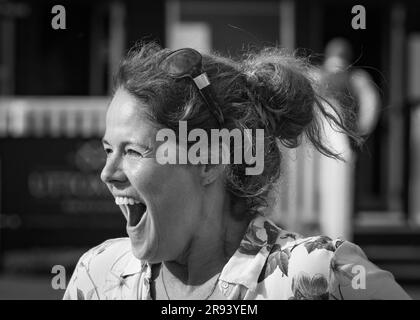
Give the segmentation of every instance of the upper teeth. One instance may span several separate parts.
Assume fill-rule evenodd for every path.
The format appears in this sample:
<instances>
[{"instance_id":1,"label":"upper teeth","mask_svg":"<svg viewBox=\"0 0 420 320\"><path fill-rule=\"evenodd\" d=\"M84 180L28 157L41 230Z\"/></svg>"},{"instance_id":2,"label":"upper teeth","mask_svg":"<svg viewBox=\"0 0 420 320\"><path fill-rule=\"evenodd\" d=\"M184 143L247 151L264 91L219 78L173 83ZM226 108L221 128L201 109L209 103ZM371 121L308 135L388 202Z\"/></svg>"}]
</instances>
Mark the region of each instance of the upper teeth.
<instances>
[{"instance_id":1,"label":"upper teeth","mask_svg":"<svg viewBox=\"0 0 420 320\"><path fill-rule=\"evenodd\" d=\"M124 197L116 197L115 199L115 203L118 205L131 205L138 204L141 202L132 198Z\"/></svg>"}]
</instances>

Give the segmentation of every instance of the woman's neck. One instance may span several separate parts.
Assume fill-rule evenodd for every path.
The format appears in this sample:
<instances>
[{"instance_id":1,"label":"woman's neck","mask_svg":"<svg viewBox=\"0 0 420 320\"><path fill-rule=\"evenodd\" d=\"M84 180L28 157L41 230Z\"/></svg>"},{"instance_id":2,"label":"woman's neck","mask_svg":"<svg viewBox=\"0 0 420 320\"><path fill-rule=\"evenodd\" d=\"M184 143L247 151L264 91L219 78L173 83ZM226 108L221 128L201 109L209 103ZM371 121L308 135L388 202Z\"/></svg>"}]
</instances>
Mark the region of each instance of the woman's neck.
<instances>
[{"instance_id":1,"label":"woman's neck","mask_svg":"<svg viewBox=\"0 0 420 320\"><path fill-rule=\"evenodd\" d=\"M196 286L204 283L219 273L238 247L246 231L249 221L238 221L232 218L232 209L230 196L220 190L217 185L212 185L207 191L202 207L202 220L195 234L188 247L184 252L183 255L174 261L169 261L165 262L165 266L172 275L185 285Z\"/></svg>"}]
</instances>

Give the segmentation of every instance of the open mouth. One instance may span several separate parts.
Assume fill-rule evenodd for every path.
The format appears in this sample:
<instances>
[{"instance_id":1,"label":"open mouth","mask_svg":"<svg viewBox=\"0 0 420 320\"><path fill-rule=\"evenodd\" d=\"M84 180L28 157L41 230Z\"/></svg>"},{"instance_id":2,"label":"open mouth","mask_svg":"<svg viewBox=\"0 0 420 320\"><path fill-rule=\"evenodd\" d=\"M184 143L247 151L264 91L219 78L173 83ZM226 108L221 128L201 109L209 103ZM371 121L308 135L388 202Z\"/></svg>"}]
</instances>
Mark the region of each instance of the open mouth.
<instances>
[{"instance_id":1,"label":"open mouth","mask_svg":"<svg viewBox=\"0 0 420 320\"><path fill-rule=\"evenodd\" d=\"M127 220L128 224L128 226L133 227L137 226L139 224L147 209L147 206L143 203L139 201L132 198L120 197L116 197L115 199L115 203L120 206L122 206L122 210Z\"/></svg>"},{"instance_id":2,"label":"open mouth","mask_svg":"<svg viewBox=\"0 0 420 320\"><path fill-rule=\"evenodd\" d=\"M126 205L126 206L128 213L128 225L131 226L136 226L141 220L143 216L147 209L147 207L144 203L141 203L132 205L130 204Z\"/></svg>"}]
</instances>

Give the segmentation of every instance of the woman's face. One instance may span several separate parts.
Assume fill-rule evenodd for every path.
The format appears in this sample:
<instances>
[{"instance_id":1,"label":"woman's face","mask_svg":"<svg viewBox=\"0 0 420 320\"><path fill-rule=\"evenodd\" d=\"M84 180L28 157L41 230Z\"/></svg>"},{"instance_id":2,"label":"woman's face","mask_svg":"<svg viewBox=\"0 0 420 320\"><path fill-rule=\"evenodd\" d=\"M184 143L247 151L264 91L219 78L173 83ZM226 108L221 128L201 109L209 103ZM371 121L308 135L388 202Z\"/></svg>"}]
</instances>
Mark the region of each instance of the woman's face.
<instances>
[{"instance_id":1,"label":"woman's face","mask_svg":"<svg viewBox=\"0 0 420 320\"><path fill-rule=\"evenodd\" d=\"M156 150L159 146L155 139L157 130L144 115L145 105L138 101L124 89L119 89L114 96L107 112L106 123L106 130L103 141L104 147L107 154L106 164L101 174L101 178L114 196L116 201L127 220L127 232L130 238L134 255L139 259L146 260L152 263L176 259L186 250L197 229L200 219L202 195L202 187L197 166L160 164L155 159Z\"/></svg>"}]
</instances>

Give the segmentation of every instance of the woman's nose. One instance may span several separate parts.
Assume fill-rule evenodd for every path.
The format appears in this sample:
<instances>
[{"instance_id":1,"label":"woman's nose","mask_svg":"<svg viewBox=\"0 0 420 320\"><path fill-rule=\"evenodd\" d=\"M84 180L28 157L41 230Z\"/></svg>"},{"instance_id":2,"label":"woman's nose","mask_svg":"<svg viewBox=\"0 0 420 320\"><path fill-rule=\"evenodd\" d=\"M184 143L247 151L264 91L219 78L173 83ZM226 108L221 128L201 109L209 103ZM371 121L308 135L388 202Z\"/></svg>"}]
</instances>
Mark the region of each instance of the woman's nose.
<instances>
[{"instance_id":1,"label":"woman's nose","mask_svg":"<svg viewBox=\"0 0 420 320\"><path fill-rule=\"evenodd\" d=\"M108 159L101 173L101 180L105 183L109 184L122 183L126 181L127 181L126 175L125 174L121 167L120 163L115 160Z\"/></svg>"}]
</instances>

